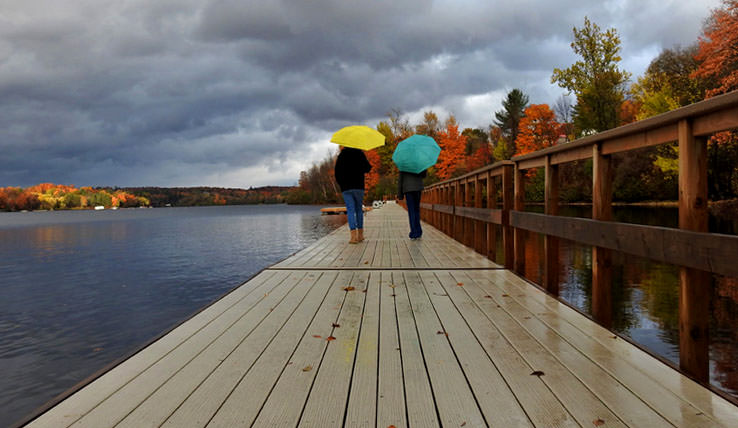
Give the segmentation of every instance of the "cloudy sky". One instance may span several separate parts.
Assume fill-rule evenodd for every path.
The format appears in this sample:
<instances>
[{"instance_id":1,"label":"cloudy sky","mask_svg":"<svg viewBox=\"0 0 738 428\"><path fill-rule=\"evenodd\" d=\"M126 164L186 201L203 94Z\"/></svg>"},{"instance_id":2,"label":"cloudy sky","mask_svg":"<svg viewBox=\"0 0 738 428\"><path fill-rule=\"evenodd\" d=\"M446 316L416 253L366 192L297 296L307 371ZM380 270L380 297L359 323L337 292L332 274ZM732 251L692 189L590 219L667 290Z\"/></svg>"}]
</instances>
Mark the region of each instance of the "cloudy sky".
<instances>
[{"instance_id":1,"label":"cloudy sky","mask_svg":"<svg viewBox=\"0 0 738 428\"><path fill-rule=\"evenodd\" d=\"M462 127L488 127L505 94L512 88L521 88L533 103L554 103L564 91L549 82L553 67L566 68L577 59L571 51L572 27L581 27L585 16L604 28L616 28L622 40L622 67L637 77L663 48L691 44L698 38L702 23L720 0L443 0L11 0L0 0L0 186L27 186L43 182L99 186L208 186L240 187L295 184L300 173L336 147L327 141L335 130L350 124L376 125L392 108L401 111L414 124L431 108L442 120L452 112Z\"/></svg>"}]
</instances>

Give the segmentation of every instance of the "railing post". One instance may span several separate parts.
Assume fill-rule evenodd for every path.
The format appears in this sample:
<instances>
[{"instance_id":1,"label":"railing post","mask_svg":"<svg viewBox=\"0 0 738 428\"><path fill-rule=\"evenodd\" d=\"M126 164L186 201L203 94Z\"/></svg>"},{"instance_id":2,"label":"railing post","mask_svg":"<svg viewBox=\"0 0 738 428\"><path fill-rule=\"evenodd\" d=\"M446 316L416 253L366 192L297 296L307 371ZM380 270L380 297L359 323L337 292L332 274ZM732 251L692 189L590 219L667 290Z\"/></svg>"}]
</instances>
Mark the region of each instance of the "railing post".
<instances>
[{"instance_id":1,"label":"railing post","mask_svg":"<svg viewBox=\"0 0 738 428\"><path fill-rule=\"evenodd\" d=\"M456 213L456 207L463 205L462 201L463 196L462 192L461 183L458 179L454 183L454 227L452 236L456 241L461 241L459 229L464 230L463 218L458 216Z\"/></svg>"},{"instance_id":2,"label":"railing post","mask_svg":"<svg viewBox=\"0 0 738 428\"><path fill-rule=\"evenodd\" d=\"M547 291L554 295L558 295L559 291L559 239L555 237L546 235L544 238L544 252L545 256L544 275L544 286ZM551 165L551 156L547 155L545 163L545 215L558 215L559 188L558 165Z\"/></svg>"},{"instance_id":3,"label":"railing post","mask_svg":"<svg viewBox=\"0 0 738 428\"><path fill-rule=\"evenodd\" d=\"M514 266L514 232L510 222L510 213L513 208L514 195L513 165L503 165L503 177L502 181L503 191L503 207L502 218L504 261L504 267L510 271Z\"/></svg>"},{"instance_id":4,"label":"railing post","mask_svg":"<svg viewBox=\"0 0 738 428\"><path fill-rule=\"evenodd\" d=\"M474 220L474 247L477 252L486 255L486 233L483 233L485 223L479 220ZM474 182L475 193L474 200L474 206L477 208L483 208L482 185L481 186L482 181L479 179L479 175L476 175Z\"/></svg>"},{"instance_id":5,"label":"railing post","mask_svg":"<svg viewBox=\"0 0 738 428\"><path fill-rule=\"evenodd\" d=\"M494 223L486 223L486 254L489 259L496 262L496 228ZM487 184L486 188L487 204L487 209L496 209L496 196L497 196L494 179L492 172L492 170L487 172Z\"/></svg>"},{"instance_id":6,"label":"railing post","mask_svg":"<svg viewBox=\"0 0 738 428\"><path fill-rule=\"evenodd\" d=\"M466 246L473 248L473 225L474 221L468 217L464 217L464 237L463 241ZM475 184L474 180L471 178L465 178L465 194L464 207L471 207L473 202L472 201L473 196L472 185Z\"/></svg>"},{"instance_id":7,"label":"railing post","mask_svg":"<svg viewBox=\"0 0 738 428\"><path fill-rule=\"evenodd\" d=\"M709 382L709 331L711 284L711 277L708 272L682 267L680 271L679 318L680 368L702 382ZM691 122L683 120L678 123L679 153L679 229L708 233L707 156L706 139L693 137Z\"/></svg>"},{"instance_id":8,"label":"railing post","mask_svg":"<svg viewBox=\"0 0 738 428\"><path fill-rule=\"evenodd\" d=\"M612 327L612 255L611 250L593 246L592 271L592 314L595 320L607 328ZM600 143L593 145L593 198L592 218L596 220L612 221L612 180L613 174L610 156L602 154Z\"/></svg>"},{"instance_id":9,"label":"railing post","mask_svg":"<svg viewBox=\"0 0 738 428\"><path fill-rule=\"evenodd\" d=\"M514 271L523 276L525 267L525 259L524 236L525 231L523 229L515 228L514 231ZM525 197L524 183L525 185L524 171L519 168L519 164L516 162L514 169L514 211L524 211Z\"/></svg>"}]
</instances>

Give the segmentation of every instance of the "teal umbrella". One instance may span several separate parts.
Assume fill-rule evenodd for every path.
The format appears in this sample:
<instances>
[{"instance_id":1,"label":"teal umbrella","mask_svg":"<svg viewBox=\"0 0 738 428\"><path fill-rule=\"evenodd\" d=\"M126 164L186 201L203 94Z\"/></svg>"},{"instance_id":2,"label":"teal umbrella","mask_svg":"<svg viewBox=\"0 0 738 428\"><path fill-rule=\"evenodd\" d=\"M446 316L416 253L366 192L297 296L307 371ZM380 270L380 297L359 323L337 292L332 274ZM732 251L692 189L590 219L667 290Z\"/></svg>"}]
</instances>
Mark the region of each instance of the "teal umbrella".
<instances>
[{"instance_id":1,"label":"teal umbrella","mask_svg":"<svg viewBox=\"0 0 738 428\"><path fill-rule=\"evenodd\" d=\"M436 163L441 150L433 138L423 135L416 134L400 142L397 146L393 154L392 159L400 171L403 171L418 174L432 166Z\"/></svg>"}]
</instances>

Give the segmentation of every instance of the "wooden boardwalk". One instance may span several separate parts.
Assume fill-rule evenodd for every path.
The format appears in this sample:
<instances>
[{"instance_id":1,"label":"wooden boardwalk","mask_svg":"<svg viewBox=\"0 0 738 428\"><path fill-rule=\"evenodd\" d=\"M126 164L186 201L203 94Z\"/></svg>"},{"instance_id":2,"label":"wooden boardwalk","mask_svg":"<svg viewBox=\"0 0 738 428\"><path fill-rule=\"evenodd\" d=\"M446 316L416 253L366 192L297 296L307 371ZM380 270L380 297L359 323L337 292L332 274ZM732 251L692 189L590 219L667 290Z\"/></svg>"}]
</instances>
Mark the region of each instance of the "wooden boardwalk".
<instances>
[{"instance_id":1,"label":"wooden boardwalk","mask_svg":"<svg viewBox=\"0 0 738 428\"><path fill-rule=\"evenodd\" d=\"M32 421L30 427L234 427L238 426L365 427L484 427L738 427L738 411L736 407L514 275L425 224L422 240L409 241L406 212L392 203L366 216L366 242L350 246L345 226L306 249L268 269Z\"/></svg>"}]
</instances>

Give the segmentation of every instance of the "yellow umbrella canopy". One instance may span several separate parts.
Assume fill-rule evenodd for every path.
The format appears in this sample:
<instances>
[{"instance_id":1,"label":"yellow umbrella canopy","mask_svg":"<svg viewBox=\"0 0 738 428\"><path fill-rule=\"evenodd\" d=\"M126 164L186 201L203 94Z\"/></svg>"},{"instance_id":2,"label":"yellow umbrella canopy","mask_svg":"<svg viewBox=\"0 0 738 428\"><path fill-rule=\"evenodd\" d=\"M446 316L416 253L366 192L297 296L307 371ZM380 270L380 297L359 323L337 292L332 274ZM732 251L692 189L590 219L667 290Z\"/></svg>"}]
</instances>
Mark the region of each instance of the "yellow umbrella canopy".
<instances>
[{"instance_id":1,"label":"yellow umbrella canopy","mask_svg":"<svg viewBox=\"0 0 738 428\"><path fill-rule=\"evenodd\" d=\"M334 133L330 141L343 146L365 150L369 150L385 145L385 136L379 132L367 126L348 126Z\"/></svg>"}]
</instances>

